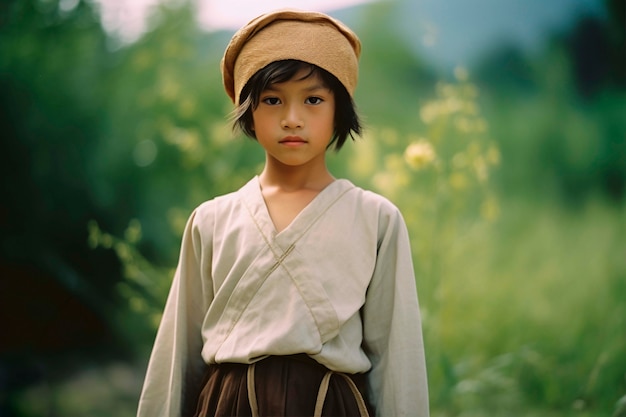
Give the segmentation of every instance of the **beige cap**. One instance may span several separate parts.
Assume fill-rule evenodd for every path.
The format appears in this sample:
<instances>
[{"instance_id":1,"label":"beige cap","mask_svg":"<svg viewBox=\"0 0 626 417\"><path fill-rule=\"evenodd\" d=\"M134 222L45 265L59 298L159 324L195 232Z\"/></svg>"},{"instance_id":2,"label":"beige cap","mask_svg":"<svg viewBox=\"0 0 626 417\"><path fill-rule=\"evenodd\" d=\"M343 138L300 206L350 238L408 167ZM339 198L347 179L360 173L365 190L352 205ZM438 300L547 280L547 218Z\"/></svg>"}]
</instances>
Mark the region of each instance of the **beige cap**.
<instances>
[{"instance_id":1,"label":"beige cap","mask_svg":"<svg viewBox=\"0 0 626 417\"><path fill-rule=\"evenodd\" d=\"M302 61L316 65L331 73L344 85L351 97L356 87L358 76L358 60L361 50L361 44L355 33L342 23L322 13L301 11L290 9L282 9L258 17L236 32L226 49L221 65L224 87L231 100L238 106L241 91L252 76L258 71L274 61L292 59Z\"/></svg>"}]
</instances>

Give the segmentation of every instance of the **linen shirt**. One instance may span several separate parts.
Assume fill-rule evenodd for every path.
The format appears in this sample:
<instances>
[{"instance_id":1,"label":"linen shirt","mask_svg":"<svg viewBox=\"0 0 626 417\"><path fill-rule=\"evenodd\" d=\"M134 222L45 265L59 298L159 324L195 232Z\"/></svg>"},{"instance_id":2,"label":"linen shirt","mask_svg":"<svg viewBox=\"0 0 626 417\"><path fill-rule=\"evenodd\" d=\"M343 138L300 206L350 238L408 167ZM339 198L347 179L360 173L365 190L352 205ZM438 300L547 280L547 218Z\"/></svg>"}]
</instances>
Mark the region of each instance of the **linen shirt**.
<instances>
[{"instance_id":1,"label":"linen shirt","mask_svg":"<svg viewBox=\"0 0 626 417\"><path fill-rule=\"evenodd\" d=\"M231 362L252 363L268 356L304 353L335 372L368 373L369 397L379 417L428 416L428 393L419 307L407 229L399 210L384 197L357 187L347 180L336 180L320 192L285 229L277 233L263 198L257 176L239 190L203 203L190 216L183 237L179 261L151 355L139 404L138 417L185 416L193 413L206 364Z\"/></svg>"}]
</instances>

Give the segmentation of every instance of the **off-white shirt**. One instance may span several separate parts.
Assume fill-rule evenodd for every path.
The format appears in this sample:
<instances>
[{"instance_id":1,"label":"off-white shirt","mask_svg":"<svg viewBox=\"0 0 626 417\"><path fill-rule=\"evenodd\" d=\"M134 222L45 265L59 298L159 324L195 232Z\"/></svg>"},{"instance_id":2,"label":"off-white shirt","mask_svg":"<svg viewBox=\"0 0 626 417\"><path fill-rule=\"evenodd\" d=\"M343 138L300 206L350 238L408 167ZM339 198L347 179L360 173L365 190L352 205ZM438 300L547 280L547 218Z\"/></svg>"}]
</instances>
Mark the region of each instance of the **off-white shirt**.
<instances>
[{"instance_id":1,"label":"off-white shirt","mask_svg":"<svg viewBox=\"0 0 626 417\"><path fill-rule=\"evenodd\" d=\"M206 364L230 362L251 363L272 355L306 354L332 370L349 373L368 373L369 397L380 417L428 416L428 394L420 315L407 229L399 210L385 198L357 187L347 180L336 180L319 193L284 230L277 234L264 201L257 176L238 191L203 203L192 213L184 232L179 261L150 359L138 411L138 417L185 416L193 413Z\"/></svg>"}]
</instances>

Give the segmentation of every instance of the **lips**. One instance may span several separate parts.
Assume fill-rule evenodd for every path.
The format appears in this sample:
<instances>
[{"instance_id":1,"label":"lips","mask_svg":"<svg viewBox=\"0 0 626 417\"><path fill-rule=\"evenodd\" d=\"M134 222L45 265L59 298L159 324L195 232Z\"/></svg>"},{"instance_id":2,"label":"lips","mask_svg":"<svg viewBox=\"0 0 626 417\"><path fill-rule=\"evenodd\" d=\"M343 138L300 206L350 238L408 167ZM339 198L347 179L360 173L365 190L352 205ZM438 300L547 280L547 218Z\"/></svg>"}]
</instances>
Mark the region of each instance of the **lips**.
<instances>
[{"instance_id":1,"label":"lips","mask_svg":"<svg viewBox=\"0 0 626 417\"><path fill-rule=\"evenodd\" d=\"M279 143L284 144L301 144L308 143L304 139L298 136L288 136L279 141Z\"/></svg>"}]
</instances>

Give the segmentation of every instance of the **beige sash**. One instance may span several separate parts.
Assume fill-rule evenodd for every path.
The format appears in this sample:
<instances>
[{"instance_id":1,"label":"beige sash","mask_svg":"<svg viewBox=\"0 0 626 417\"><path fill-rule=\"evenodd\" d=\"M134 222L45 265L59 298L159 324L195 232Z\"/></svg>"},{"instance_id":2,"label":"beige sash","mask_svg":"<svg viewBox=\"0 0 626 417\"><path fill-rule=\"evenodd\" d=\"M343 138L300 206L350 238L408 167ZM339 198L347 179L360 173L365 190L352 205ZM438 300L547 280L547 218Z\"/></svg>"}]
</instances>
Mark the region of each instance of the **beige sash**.
<instances>
[{"instance_id":1,"label":"beige sash","mask_svg":"<svg viewBox=\"0 0 626 417\"><path fill-rule=\"evenodd\" d=\"M352 379L346 374L329 370L324 376L320 384L313 417L321 417L323 408L330 382L330 378L334 375L344 378L351 390L357 403L361 417L369 417L365 402L361 394ZM253 363L248 366L247 375L247 385L248 397L252 413L252 417L259 417L259 413L255 387L255 369L256 363Z\"/></svg>"}]
</instances>

